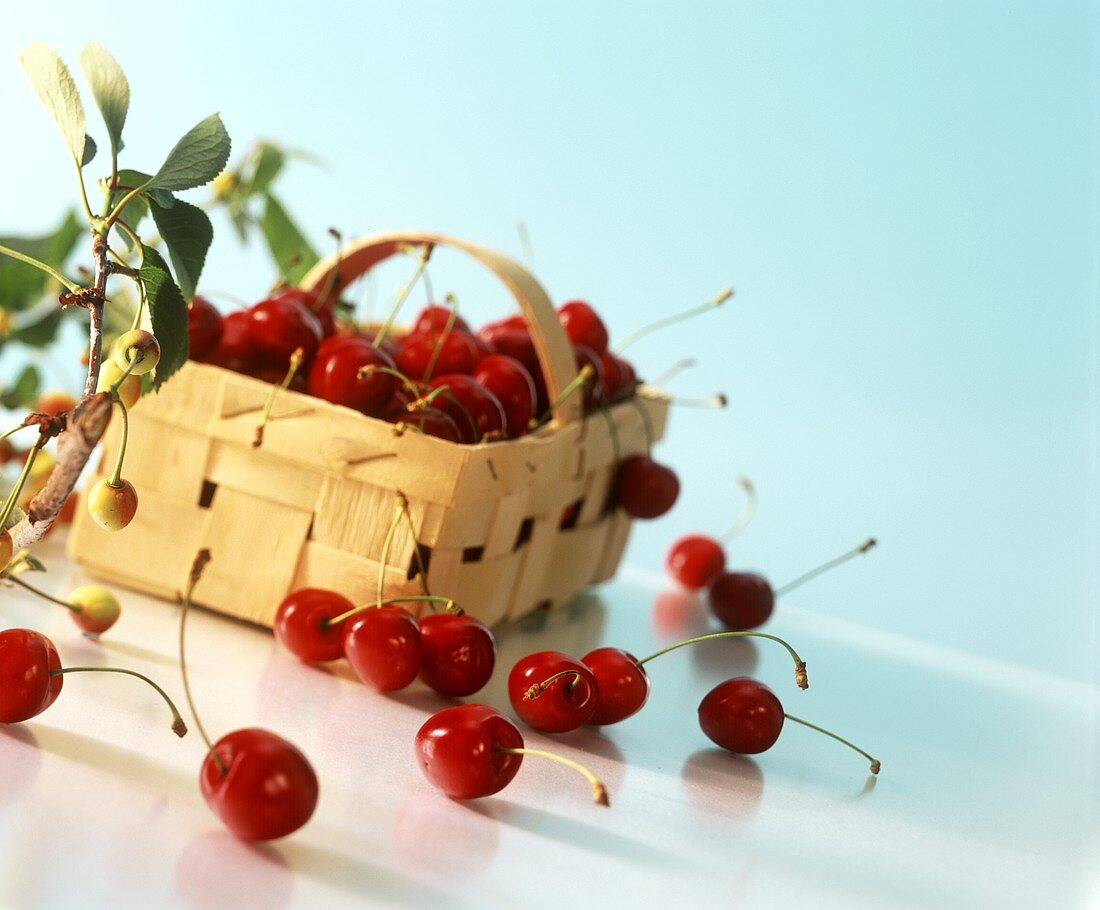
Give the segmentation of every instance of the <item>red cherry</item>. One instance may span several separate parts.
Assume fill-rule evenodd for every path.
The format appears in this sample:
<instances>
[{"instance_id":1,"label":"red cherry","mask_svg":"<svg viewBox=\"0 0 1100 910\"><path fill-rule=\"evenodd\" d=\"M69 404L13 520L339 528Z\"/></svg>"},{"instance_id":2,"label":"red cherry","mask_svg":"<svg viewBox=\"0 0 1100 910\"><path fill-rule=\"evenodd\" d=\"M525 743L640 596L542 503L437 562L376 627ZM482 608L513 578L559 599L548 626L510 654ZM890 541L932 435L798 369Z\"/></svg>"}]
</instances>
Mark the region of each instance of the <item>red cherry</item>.
<instances>
[{"instance_id":1,"label":"red cherry","mask_svg":"<svg viewBox=\"0 0 1100 910\"><path fill-rule=\"evenodd\" d=\"M544 378L530 333L521 317L512 317L512 319L485 325L479 332L479 337L494 347L496 353L512 357L521 363L528 371L534 384L536 393L535 415L542 415L547 411L549 404Z\"/></svg>"},{"instance_id":2,"label":"red cherry","mask_svg":"<svg viewBox=\"0 0 1100 910\"><path fill-rule=\"evenodd\" d=\"M320 662L338 660L343 654L344 622L332 624L326 621L354 609L354 604L344 596L334 591L317 588L304 588L291 592L281 603L275 616L274 633L277 639L292 653L303 661Z\"/></svg>"},{"instance_id":3,"label":"red cherry","mask_svg":"<svg viewBox=\"0 0 1100 910\"><path fill-rule=\"evenodd\" d=\"M57 650L48 638L32 630L13 628L0 631L0 723L15 723L27 720L45 711L58 697L63 685L63 675L51 675L51 671L60 670L61 664Z\"/></svg>"},{"instance_id":4,"label":"red cherry","mask_svg":"<svg viewBox=\"0 0 1100 910\"><path fill-rule=\"evenodd\" d=\"M578 371L582 369L587 365L592 368L592 378L588 380L584 388L583 397L585 410L591 412L605 403L608 397L607 389L605 384L602 364L598 355L586 346L574 344L575 361Z\"/></svg>"},{"instance_id":5,"label":"red cherry","mask_svg":"<svg viewBox=\"0 0 1100 910\"><path fill-rule=\"evenodd\" d=\"M317 804L319 792L318 779L308 759L296 746L272 732L254 727L234 731L222 737L212 747L224 767L224 772L208 751L200 772L200 787L206 801L212 810L235 835L246 840L265 841L286 836L304 825L312 815Z\"/></svg>"},{"instance_id":6,"label":"red cherry","mask_svg":"<svg viewBox=\"0 0 1100 910\"><path fill-rule=\"evenodd\" d=\"M633 366L627 361L608 352L599 356L608 399L612 401L627 397L632 394L637 383L637 378Z\"/></svg>"},{"instance_id":7,"label":"red cherry","mask_svg":"<svg viewBox=\"0 0 1100 910\"><path fill-rule=\"evenodd\" d=\"M335 334L337 326L335 319L335 298L332 294L322 301L320 295L314 292L292 287L288 287L274 293L269 299L292 302L308 310L316 316L322 328L322 338L327 338Z\"/></svg>"},{"instance_id":8,"label":"red cherry","mask_svg":"<svg viewBox=\"0 0 1100 910\"><path fill-rule=\"evenodd\" d=\"M478 350L470 335L461 331L453 330L447 334L414 332L402 339L397 359L397 365L400 372L414 380L424 379L431 367L431 376L440 376L446 374L472 374L480 358Z\"/></svg>"},{"instance_id":9,"label":"red cherry","mask_svg":"<svg viewBox=\"0 0 1100 910\"><path fill-rule=\"evenodd\" d=\"M435 304L426 307L418 314L413 327L413 333L440 333L447 330L449 325L451 330L456 330L466 333L470 333L470 326L462 317L455 314L453 323L451 323L452 312L449 307Z\"/></svg>"},{"instance_id":10,"label":"red cherry","mask_svg":"<svg viewBox=\"0 0 1100 910\"><path fill-rule=\"evenodd\" d=\"M302 348L305 363L309 363L317 352L323 332L321 323L313 312L292 300L272 297L259 302L248 311L251 320L249 328L255 352L260 362L271 366L286 367L295 350Z\"/></svg>"},{"instance_id":11,"label":"red cherry","mask_svg":"<svg viewBox=\"0 0 1100 910\"><path fill-rule=\"evenodd\" d=\"M491 795L500 791L514 778L522 762L523 756L498 750L523 748L523 739L517 727L500 713L485 705L465 704L446 708L433 715L422 725L415 738L415 748L418 762L426 778L436 787L454 799L472 799Z\"/></svg>"},{"instance_id":12,"label":"red cherry","mask_svg":"<svg viewBox=\"0 0 1100 910\"><path fill-rule=\"evenodd\" d=\"M455 697L468 696L480 690L488 681L492 674L495 662L495 644L492 634L486 626L469 615L444 612L422 617L420 621L421 651L422 655L420 677L429 687L446 696Z\"/></svg>"},{"instance_id":13,"label":"red cherry","mask_svg":"<svg viewBox=\"0 0 1100 910\"><path fill-rule=\"evenodd\" d=\"M470 376L447 374L433 380L428 384L431 389L440 389L446 387L447 391L433 398L433 405L453 419L458 428L464 443L477 443L487 434L502 432L505 424L505 413L498 399L486 388Z\"/></svg>"},{"instance_id":14,"label":"red cherry","mask_svg":"<svg viewBox=\"0 0 1100 910\"><path fill-rule=\"evenodd\" d=\"M381 691L395 691L406 687L414 680L421 668L422 658L421 632L416 620L408 610L396 605L385 605L366 609L349 620L345 629L343 641L344 655L361 681Z\"/></svg>"},{"instance_id":15,"label":"red cherry","mask_svg":"<svg viewBox=\"0 0 1100 910\"><path fill-rule=\"evenodd\" d=\"M680 538L673 543L666 557L666 566L670 574L684 587L690 590L700 590L712 582L725 568L725 553L720 543L712 537L700 534L689 534Z\"/></svg>"},{"instance_id":16,"label":"red cherry","mask_svg":"<svg viewBox=\"0 0 1100 910\"><path fill-rule=\"evenodd\" d=\"M617 648L605 647L589 652L581 660L591 671L595 679L599 694L595 710L589 722L596 725L607 725L617 723L638 712L648 699L650 685L647 673L634 655Z\"/></svg>"},{"instance_id":17,"label":"red cherry","mask_svg":"<svg viewBox=\"0 0 1100 910\"><path fill-rule=\"evenodd\" d=\"M461 435L457 425L453 419L442 411L430 407L407 410L404 405L396 408L392 408L386 413L385 418L388 422L396 424L401 423L417 428L425 434L457 443L461 442Z\"/></svg>"},{"instance_id":18,"label":"red cherry","mask_svg":"<svg viewBox=\"0 0 1100 910\"><path fill-rule=\"evenodd\" d=\"M593 308L585 301L575 300L564 303L558 310L558 317L566 334L575 345L582 345L592 350L597 356L603 354L608 348L608 333L604 324Z\"/></svg>"},{"instance_id":19,"label":"red cherry","mask_svg":"<svg viewBox=\"0 0 1100 910\"><path fill-rule=\"evenodd\" d=\"M597 707L599 692L595 678L589 668L565 654L555 651L541 651L523 657L513 666L508 679L508 694L513 708L522 721L537 730L554 733L568 732L588 723Z\"/></svg>"},{"instance_id":20,"label":"red cherry","mask_svg":"<svg viewBox=\"0 0 1100 910\"><path fill-rule=\"evenodd\" d=\"M632 455L620 462L615 477L614 489L618 504L632 517L648 519L659 517L669 511L677 500L680 487L676 474L669 468L656 462L646 455Z\"/></svg>"},{"instance_id":21,"label":"red cherry","mask_svg":"<svg viewBox=\"0 0 1100 910\"><path fill-rule=\"evenodd\" d=\"M504 431L509 438L517 438L527 432L528 424L535 414L536 394L534 383L528 370L517 360L506 355L495 354L485 357L478 365L473 377L499 399L505 415Z\"/></svg>"},{"instance_id":22,"label":"red cherry","mask_svg":"<svg viewBox=\"0 0 1100 910\"><path fill-rule=\"evenodd\" d=\"M398 384L394 375L378 370L362 375L364 367L374 366L394 369L394 361L381 349L372 345L365 337L358 336L333 336L320 345L308 375L307 386L310 394L328 401L358 410L370 416L380 416L389 405Z\"/></svg>"},{"instance_id":23,"label":"red cherry","mask_svg":"<svg viewBox=\"0 0 1100 910\"><path fill-rule=\"evenodd\" d=\"M744 630L755 628L763 624L772 614L775 603L774 592L769 582L758 574L746 572L721 572L713 581L707 595L708 603L712 612L724 624L731 629Z\"/></svg>"},{"instance_id":24,"label":"red cherry","mask_svg":"<svg viewBox=\"0 0 1100 910\"><path fill-rule=\"evenodd\" d=\"M251 317L248 311L233 311L223 318L221 336L216 346L205 358L206 362L240 373L246 373L258 363L251 333Z\"/></svg>"},{"instance_id":25,"label":"red cherry","mask_svg":"<svg viewBox=\"0 0 1100 910\"><path fill-rule=\"evenodd\" d=\"M195 296L188 307L188 323L189 355L191 359L201 361L206 359L216 348L221 338L223 330L223 316L211 303L201 296Z\"/></svg>"},{"instance_id":26,"label":"red cherry","mask_svg":"<svg viewBox=\"0 0 1100 910\"><path fill-rule=\"evenodd\" d=\"M710 691L699 704L698 715L701 729L716 744L730 751L741 754L756 754L767 750L776 742L784 725L784 711L781 703L772 690L756 680L746 677L737 677L723 682Z\"/></svg>"}]
</instances>

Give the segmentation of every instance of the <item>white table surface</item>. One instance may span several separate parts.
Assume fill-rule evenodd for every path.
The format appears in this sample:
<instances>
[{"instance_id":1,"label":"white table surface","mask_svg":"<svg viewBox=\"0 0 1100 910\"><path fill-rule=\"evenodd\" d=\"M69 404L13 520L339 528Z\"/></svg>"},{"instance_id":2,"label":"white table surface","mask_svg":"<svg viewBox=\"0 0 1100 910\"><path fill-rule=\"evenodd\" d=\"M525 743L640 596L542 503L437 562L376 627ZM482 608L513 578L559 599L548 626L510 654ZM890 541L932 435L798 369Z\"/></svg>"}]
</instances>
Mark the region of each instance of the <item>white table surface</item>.
<instances>
[{"instance_id":1,"label":"white table surface","mask_svg":"<svg viewBox=\"0 0 1100 910\"><path fill-rule=\"evenodd\" d=\"M527 759L515 781L494 798L454 803L430 788L413 761L412 738L427 714L444 703L419 684L397 695L382 696L354 681L346 667L329 672L301 665L255 628L198 610L191 619L188 644L192 686L211 735L250 725L267 726L296 742L311 757L322 783L319 810L304 830L266 847L245 846L226 832L204 804L196 780L204 749L197 732L177 741L162 702L141 683L114 675L70 675L55 706L26 724L0 728L0 905L8 908L111 907L253 908L382 906L451 907L924 907L1073 908L1093 905L1097 866L1097 690L909 642L800 610L792 594L768 629L789 638L808 661L812 688L798 692L785 651L764 642L721 641L678 651L650 665L653 692L644 712L605 733L587 729L554 740L526 730L528 745L555 748L590 765L609 785L612 809L593 806L586 782L560 766ZM707 628L698 600L664 595L657 577L625 569L619 580L584 597L573 607L499 631L498 672L478 699L507 710L504 680L514 659L532 650L555 647L579 655L602 641L640 654ZM177 615L175 606L123 591L123 618L99 644L81 637L64 612L15 590L0 590L4 625L38 628L54 640L66 664L113 664L144 671L182 697L175 656ZM723 678L748 672L768 681L791 711L839 730L881 757L882 775L872 780L863 759L830 740L790 724L771 751L749 761L714 749L695 723L701 695ZM53 540L40 550L51 571L35 580L61 595L85 579Z\"/></svg>"}]
</instances>

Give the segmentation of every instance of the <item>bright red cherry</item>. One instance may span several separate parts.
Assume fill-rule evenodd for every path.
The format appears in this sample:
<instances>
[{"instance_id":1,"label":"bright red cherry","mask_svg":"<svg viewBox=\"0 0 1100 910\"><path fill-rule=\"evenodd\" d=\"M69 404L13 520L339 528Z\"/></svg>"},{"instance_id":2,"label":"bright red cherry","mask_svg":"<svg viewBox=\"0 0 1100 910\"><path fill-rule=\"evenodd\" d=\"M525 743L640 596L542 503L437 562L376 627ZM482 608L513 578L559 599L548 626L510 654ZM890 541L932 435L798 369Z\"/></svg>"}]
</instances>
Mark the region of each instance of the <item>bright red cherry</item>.
<instances>
[{"instance_id":1,"label":"bright red cherry","mask_svg":"<svg viewBox=\"0 0 1100 910\"><path fill-rule=\"evenodd\" d=\"M223 316L208 300L200 296L194 296L188 308L189 357L194 360L203 361L215 350L221 338L223 330Z\"/></svg>"},{"instance_id":2,"label":"bright red cherry","mask_svg":"<svg viewBox=\"0 0 1100 910\"><path fill-rule=\"evenodd\" d=\"M750 677L738 677L721 682L703 698L698 709L700 727L711 740L721 747L740 754L756 754L767 750L776 742L783 727L785 715L781 702L770 688Z\"/></svg>"},{"instance_id":3,"label":"bright red cherry","mask_svg":"<svg viewBox=\"0 0 1100 910\"><path fill-rule=\"evenodd\" d=\"M456 443L461 442L461 434L455 421L447 414L440 410L431 407L408 409L404 406L389 409L385 415L387 421L394 424L402 423L415 428L426 435L444 439Z\"/></svg>"},{"instance_id":4,"label":"bright red cherry","mask_svg":"<svg viewBox=\"0 0 1100 910\"><path fill-rule=\"evenodd\" d=\"M450 374L440 376L429 383L430 389L446 389L433 399L433 406L447 414L455 421L464 443L477 443L487 435L501 433L506 423L504 409L495 395L470 376Z\"/></svg>"},{"instance_id":5,"label":"bright red cherry","mask_svg":"<svg viewBox=\"0 0 1100 910\"><path fill-rule=\"evenodd\" d=\"M473 799L491 795L500 791L514 778L522 763L523 755L500 750L507 749L523 749L524 741L517 727L500 713L485 705L465 704L443 709L430 717L416 734L415 747L418 763L426 778L436 787L454 799Z\"/></svg>"},{"instance_id":6,"label":"bright red cherry","mask_svg":"<svg viewBox=\"0 0 1100 910\"><path fill-rule=\"evenodd\" d=\"M673 543L666 557L666 566L669 572L681 585L690 590L699 590L711 583L725 568L725 553L720 543L710 536L699 534L690 534L681 537Z\"/></svg>"},{"instance_id":7,"label":"bright red cherry","mask_svg":"<svg viewBox=\"0 0 1100 910\"><path fill-rule=\"evenodd\" d=\"M284 298L272 297L255 304L249 311L251 323L249 328L254 350L260 362L267 365L286 368L295 350L302 348L305 363L309 363L317 352L324 332L321 323L313 312L295 301Z\"/></svg>"},{"instance_id":8,"label":"bright red cherry","mask_svg":"<svg viewBox=\"0 0 1100 910\"><path fill-rule=\"evenodd\" d=\"M417 315L412 331L416 333L441 333L447 330L456 330L466 333L470 333L470 326L462 317L455 314L453 323L451 322L452 312L450 307L434 304L426 307Z\"/></svg>"},{"instance_id":9,"label":"bright red cherry","mask_svg":"<svg viewBox=\"0 0 1100 910\"><path fill-rule=\"evenodd\" d=\"M234 731L220 738L212 747L222 765L208 752L200 770L200 787L206 801L212 810L234 834L245 840L266 841L286 836L306 823L315 811L319 794L318 779L308 759L296 746L272 732L254 727Z\"/></svg>"},{"instance_id":10,"label":"bright red cherry","mask_svg":"<svg viewBox=\"0 0 1100 910\"><path fill-rule=\"evenodd\" d=\"M509 438L517 438L527 432L529 422L533 418L537 399L534 382L528 370L517 360L506 355L496 354L485 357L478 365L473 377L499 399L505 415L504 431Z\"/></svg>"},{"instance_id":11,"label":"bright red cherry","mask_svg":"<svg viewBox=\"0 0 1100 910\"><path fill-rule=\"evenodd\" d=\"M333 336L321 344L308 374L307 385L310 394L331 402L353 408L371 416L381 416L389 405L398 383L393 375L382 370L368 371L368 366L394 370L394 361L381 349L372 345L365 337L357 336Z\"/></svg>"},{"instance_id":12,"label":"bright red cherry","mask_svg":"<svg viewBox=\"0 0 1100 910\"><path fill-rule=\"evenodd\" d=\"M396 365L401 373L414 380L421 380L430 375L434 377L450 374L472 374L480 358L479 352L469 333L453 330L447 334L414 332L402 339Z\"/></svg>"},{"instance_id":13,"label":"bright red cherry","mask_svg":"<svg viewBox=\"0 0 1100 910\"><path fill-rule=\"evenodd\" d=\"M420 677L429 687L446 696L459 697L471 695L485 686L492 674L495 662L495 643L491 632L483 623L464 613L441 612L424 616L420 619L421 657Z\"/></svg>"},{"instance_id":14,"label":"bright red cherry","mask_svg":"<svg viewBox=\"0 0 1100 910\"><path fill-rule=\"evenodd\" d=\"M607 725L617 723L637 713L645 704L649 696L650 685L647 673L635 656L623 650L611 647L603 647L590 652L581 659L594 676L598 690L598 698L595 710L589 722L596 725Z\"/></svg>"},{"instance_id":15,"label":"bright red cherry","mask_svg":"<svg viewBox=\"0 0 1100 910\"><path fill-rule=\"evenodd\" d=\"M748 572L721 572L713 581L707 595L708 603L712 612L723 624L733 629L753 629L765 623L774 610L775 598L771 584L761 575Z\"/></svg>"},{"instance_id":16,"label":"bright red cherry","mask_svg":"<svg viewBox=\"0 0 1100 910\"><path fill-rule=\"evenodd\" d=\"M0 631L0 723L15 723L27 720L45 711L58 697L63 685L63 675L50 675L61 668L60 658L52 642L40 633L25 629L14 628Z\"/></svg>"},{"instance_id":17,"label":"bright red cherry","mask_svg":"<svg viewBox=\"0 0 1100 910\"><path fill-rule=\"evenodd\" d=\"M395 691L406 687L415 679L422 666L421 631L414 616L407 609L394 605L384 605L365 609L348 620L344 633L343 646L344 655L361 681L381 691Z\"/></svg>"},{"instance_id":18,"label":"bright red cherry","mask_svg":"<svg viewBox=\"0 0 1100 910\"><path fill-rule=\"evenodd\" d=\"M335 295L329 295L326 299L322 300L320 295L314 292L292 287L286 287L272 294L271 299L282 301L289 301L295 303L311 312L318 320L322 329L322 338L327 338L335 334L337 328L335 318Z\"/></svg>"},{"instance_id":19,"label":"bright red cherry","mask_svg":"<svg viewBox=\"0 0 1100 910\"><path fill-rule=\"evenodd\" d=\"M248 373L258 362L251 332L252 321L249 311L242 310L229 313L223 318L221 335L216 347L207 354L205 362L241 373ZM289 357L284 363L289 363Z\"/></svg>"},{"instance_id":20,"label":"bright red cherry","mask_svg":"<svg viewBox=\"0 0 1100 910\"><path fill-rule=\"evenodd\" d=\"M328 621L356 608L349 599L334 591L317 588L303 588L292 592L281 602L275 617L274 632L277 639L294 655L307 662L322 662L336 660L343 656L344 622L332 623Z\"/></svg>"},{"instance_id":21,"label":"bright red cherry","mask_svg":"<svg viewBox=\"0 0 1100 910\"><path fill-rule=\"evenodd\" d=\"M508 679L508 693L511 704L520 719L535 729L545 732L560 733L576 729L589 722L597 708L599 693L596 679L588 667L565 654L555 651L541 651L523 657L513 666Z\"/></svg>"},{"instance_id":22,"label":"bright red cherry","mask_svg":"<svg viewBox=\"0 0 1100 910\"><path fill-rule=\"evenodd\" d=\"M575 345L582 345L592 350L597 356L603 354L608 348L608 331L596 311L587 303L578 299L564 303L558 310L559 319L566 334Z\"/></svg>"},{"instance_id":23,"label":"bright red cherry","mask_svg":"<svg viewBox=\"0 0 1100 910\"><path fill-rule=\"evenodd\" d=\"M647 455L632 455L622 461L616 471L614 488L618 504L632 517L647 519L659 517L669 511L677 500L680 488L677 476L671 469L656 462Z\"/></svg>"}]
</instances>

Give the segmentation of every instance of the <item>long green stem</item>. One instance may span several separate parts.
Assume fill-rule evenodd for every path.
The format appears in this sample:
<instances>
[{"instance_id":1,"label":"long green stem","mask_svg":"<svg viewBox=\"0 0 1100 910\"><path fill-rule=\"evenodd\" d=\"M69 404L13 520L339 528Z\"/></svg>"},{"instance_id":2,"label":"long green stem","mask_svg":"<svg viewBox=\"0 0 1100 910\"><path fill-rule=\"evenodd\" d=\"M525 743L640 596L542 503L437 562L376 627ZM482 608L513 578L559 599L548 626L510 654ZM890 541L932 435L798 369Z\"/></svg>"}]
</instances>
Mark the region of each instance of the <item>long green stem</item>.
<instances>
[{"instance_id":1,"label":"long green stem","mask_svg":"<svg viewBox=\"0 0 1100 910\"><path fill-rule=\"evenodd\" d=\"M223 777L227 772L226 765L215 750L196 710L190 689L185 651L185 626L192 602L193 590L201 577L206 564L212 559L209 549L203 549L198 552L192 565L186 590L182 599L178 639L179 661L185 697L196 726L210 754Z\"/></svg>"},{"instance_id":2,"label":"long green stem","mask_svg":"<svg viewBox=\"0 0 1100 910\"><path fill-rule=\"evenodd\" d=\"M75 293L79 290L79 286L71 282L53 268L32 257L28 256L8 247L0 245L0 254L6 255L20 261L39 269L47 273L66 288L70 293Z\"/></svg>"},{"instance_id":3,"label":"long green stem","mask_svg":"<svg viewBox=\"0 0 1100 910\"><path fill-rule=\"evenodd\" d=\"M448 318L442 331L437 339L422 378L423 382L428 383L433 374L444 345L454 326L457 319L457 299L453 293L448 293L445 298L449 308Z\"/></svg>"},{"instance_id":4,"label":"long green stem","mask_svg":"<svg viewBox=\"0 0 1100 910\"><path fill-rule=\"evenodd\" d=\"M388 335L401 308L423 273L434 249L434 243L425 243L421 249L421 254L415 271L398 296L386 320L376 333L372 343L376 347Z\"/></svg>"},{"instance_id":5,"label":"long green stem","mask_svg":"<svg viewBox=\"0 0 1100 910\"><path fill-rule=\"evenodd\" d=\"M425 595L430 595L427 579L427 568L424 562L418 539L418 531L412 518L407 497L399 489L396 494L402 514L408 527L413 547L414 555L417 564L422 590Z\"/></svg>"},{"instance_id":6,"label":"long green stem","mask_svg":"<svg viewBox=\"0 0 1100 910\"><path fill-rule=\"evenodd\" d=\"M108 483L111 487L118 488L122 485L121 477L128 438L128 411L125 405L116 394L112 399L119 408L122 416L122 432L114 469Z\"/></svg>"},{"instance_id":7,"label":"long green stem","mask_svg":"<svg viewBox=\"0 0 1100 910\"><path fill-rule=\"evenodd\" d=\"M103 672L123 674L143 680L156 690L168 706L173 717L172 730L177 736L182 737L187 734L187 727L175 705L164 689L148 677L138 672L122 668L104 667L75 667L71 666L49 671L51 676L56 676L76 672Z\"/></svg>"},{"instance_id":8,"label":"long green stem","mask_svg":"<svg viewBox=\"0 0 1100 910\"><path fill-rule=\"evenodd\" d=\"M785 713L785 718L807 727L834 739L849 747L867 759L870 763L870 769L871 773L877 775L881 769L881 762L865 751L849 741L830 731L824 728L795 716Z\"/></svg>"},{"instance_id":9,"label":"long green stem","mask_svg":"<svg viewBox=\"0 0 1100 910\"><path fill-rule=\"evenodd\" d=\"M256 427L253 440L251 444L252 448L258 448L262 445L265 427L269 421L277 394L286 391L302 364L304 356L303 348L299 347L295 349L291 355L287 372L279 385L273 387L265 402L260 419Z\"/></svg>"},{"instance_id":10,"label":"long green stem","mask_svg":"<svg viewBox=\"0 0 1100 910\"><path fill-rule=\"evenodd\" d=\"M737 479L738 484L746 494L746 500L739 515L729 529L717 538L722 543L728 543L736 537L748 526L756 512L758 501L758 494L752 482L746 476L742 476Z\"/></svg>"},{"instance_id":11,"label":"long green stem","mask_svg":"<svg viewBox=\"0 0 1100 910\"><path fill-rule=\"evenodd\" d=\"M369 604L358 606L337 616L322 620L321 625L323 629L338 624L364 611L390 605L409 602L417 603L442 604L449 610L455 606L454 601L445 597L434 595L408 595L379 600Z\"/></svg>"},{"instance_id":12,"label":"long green stem","mask_svg":"<svg viewBox=\"0 0 1100 910\"><path fill-rule=\"evenodd\" d=\"M80 162L74 157L72 158L80 191L80 197L83 209L87 220L89 224L94 227L97 222L96 217L92 211L89 201Z\"/></svg>"},{"instance_id":13,"label":"long green stem","mask_svg":"<svg viewBox=\"0 0 1100 910\"><path fill-rule=\"evenodd\" d=\"M75 613L83 612L83 608L60 599L49 594L28 583L15 575L4 572L0 574L0 578L15 584L48 601L61 606Z\"/></svg>"},{"instance_id":14,"label":"long green stem","mask_svg":"<svg viewBox=\"0 0 1100 910\"><path fill-rule=\"evenodd\" d=\"M877 544L876 538L869 538L854 549L819 566L777 589L773 592L776 598L802 585L816 577L857 556L867 552Z\"/></svg>"},{"instance_id":15,"label":"long green stem","mask_svg":"<svg viewBox=\"0 0 1100 910\"><path fill-rule=\"evenodd\" d=\"M752 637L768 639L777 643L785 648L794 662L796 684L803 690L808 689L808 679L805 663L790 644L777 636L767 633L751 631L725 631L698 636L682 641L659 650L638 661L639 667L656 658L670 652L683 647L705 641L739 637Z\"/></svg>"},{"instance_id":16,"label":"long green stem","mask_svg":"<svg viewBox=\"0 0 1100 910\"><path fill-rule=\"evenodd\" d=\"M385 576L388 566L389 555L396 529L401 519L400 514L396 513L393 517L387 531L383 544L381 556L381 561L377 577L376 596L376 601L381 602L384 597Z\"/></svg>"},{"instance_id":17,"label":"long green stem","mask_svg":"<svg viewBox=\"0 0 1100 910\"><path fill-rule=\"evenodd\" d=\"M539 419L531 421L528 426L532 429L547 422L552 418L554 410L560 406L567 398L586 386L595 376L595 372L590 364L585 364L574 379L570 381L557 397L549 406L547 410Z\"/></svg>"},{"instance_id":18,"label":"long green stem","mask_svg":"<svg viewBox=\"0 0 1100 910\"><path fill-rule=\"evenodd\" d=\"M585 777L592 785L594 802L609 808L610 804L606 786L589 769L577 762L560 755L542 750L523 748L513 748L495 747L494 752L523 756L527 755L550 760L574 769Z\"/></svg>"},{"instance_id":19,"label":"long green stem","mask_svg":"<svg viewBox=\"0 0 1100 910\"><path fill-rule=\"evenodd\" d=\"M720 305L733 296L734 290L728 287L721 290L716 296L706 303L690 309L658 320L631 333L614 348L615 354L620 354L628 347L643 337L668 326L703 313Z\"/></svg>"},{"instance_id":20,"label":"long green stem","mask_svg":"<svg viewBox=\"0 0 1100 910\"><path fill-rule=\"evenodd\" d=\"M29 426L34 426L34 423L22 423L0 434L0 440L3 440L13 435L19 431L28 427Z\"/></svg>"}]
</instances>

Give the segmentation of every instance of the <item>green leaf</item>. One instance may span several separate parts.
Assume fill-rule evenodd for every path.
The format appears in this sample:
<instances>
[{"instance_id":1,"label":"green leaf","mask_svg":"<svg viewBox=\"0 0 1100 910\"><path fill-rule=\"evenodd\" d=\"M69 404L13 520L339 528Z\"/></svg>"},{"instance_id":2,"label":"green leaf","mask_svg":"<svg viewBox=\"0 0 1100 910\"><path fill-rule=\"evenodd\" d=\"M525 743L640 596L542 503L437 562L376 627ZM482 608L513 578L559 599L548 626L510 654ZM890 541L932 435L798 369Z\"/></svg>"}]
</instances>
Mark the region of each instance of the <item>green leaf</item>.
<instances>
[{"instance_id":1,"label":"green leaf","mask_svg":"<svg viewBox=\"0 0 1100 910\"><path fill-rule=\"evenodd\" d=\"M114 158L123 147L122 134L127 117L130 100L130 89L126 76L112 55L98 44L90 42L82 50L80 56L81 67L106 126Z\"/></svg>"},{"instance_id":2,"label":"green leaf","mask_svg":"<svg viewBox=\"0 0 1100 910\"><path fill-rule=\"evenodd\" d=\"M0 396L0 406L10 409L32 408L38 396L40 385L40 376L36 367L32 364L24 368L12 385L4 389Z\"/></svg>"},{"instance_id":3,"label":"green leaf","mask_svg":"<svg viewBox=\"0 0 1100 910\"><path fill-rule=\"evenodd\" d=\"M34 348L45 348L55 342L63 317L70 312L75 316L78 310L61 311L59 308L33 324L11 333L9 340L18 342Z\"/></svg>"},{"instance_id":4,"label":"green leaf","mask_svg":"<svg viewBox=\"0 0 1100 910\"><path fill-rule=\"evenodd\" d=\"M172 207L165 209L154 203L151 210L154 220L168 250L177 281L185 299L191 299L195 294L198 282L213 235L213 228L209 218L202 209L177 199Z\"/></svg>"},{"instance_id":5,"label":"green leaf","mask_svg":"<svg viewBox=\"0 0 1100 910\"><path fill-rule=\"evenodd\" d=\"M95 157L97 150L97 146L92 137L86 134L83 155L80 161L81 168L87 166Z\"/></svg>"},{"instance_id":6,"label":"green leaf","mask_svg":"<svg viewBox=\"0 0 1100 910\"><path fill-rule=\"evenodd\" d=\"M245 195L264 194L284 167L286 160L286 156L281 149L269 143L261 143L256 152L256 160L251 179L248 184Z\"/></svg>"},{"instance_id":7,"label":"green leaf","mask_svg":"<svg viewBox=\"0 0 1100 910\"><path fill-rule=\"evenodd\" d=\"M53 49L41 42L33 42L19 55L20 63L39 99L50 114L59 129L74 160L80 163L84 158L85 134L85 114L79 95L69 69Z\"/></svg>"},{"instance_id":8,"label":"green leaf","mask_svg":"<svg viewBox=\"0 0 1100 910\"><path fill-rule=\"evenodd\" d=\"M177 200L170 191L159 189L152 189L148 191L150 196L154 203L162 208L168 209L173 207Z\"/></svg>"},{"instance_id":9,"label":"green leaf","mask_svg":"<svg viewBox=\"0 0 1100 910\"><path fill-rule=\"evenodd\" d=\"M140 269L140 275L145 287L152 332L156 336L161 348L161 356L156 369L152 388L157 389L186 362L189 352L187 307L179 288L173 279L164 260L156 250L142 244L143 263Z\"/></svg>"},{"instance_id":10,"label":"green leaf","mask_svg":"<svg viewBox=\"0 0 1100 910\"><path fill-rule=\"evenodd\" d=\"M291 284L297 284L300 280L319 260L319 256L275 197L268 192L265 201L265 208L259 224L279 274Z\"/></svg>"},{"instance_id":11,"label":"green leaf","mask_svg":"<svg viewBox=\"0 0 1100 910\"><path fill-rule=\"evenodd\" d=\"M61 269L79 239L86 231L86 225L70 210L54 231L44 236L31 238L19 237L0 237L0 244L32 257L56 269ZM32 266L0 255L0 309L11 311L23 310L39 301L52 280L47 274Z\"/></svg>"},{"instance_id":12,"label":"green leaf","mask_svg":"<svg viewBox=\"0 0 1100 910\"><path fill-rule=\"evenodd\" d=\"M209 182L223 170L228 160L231 144L230 139L219 116L215 114L202 121L184 135L169 153L164 163L153 178L147 189L184 190L201 186Z\"/></svg>"}]
</instances>

